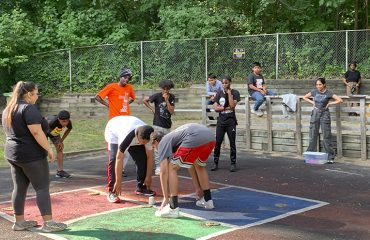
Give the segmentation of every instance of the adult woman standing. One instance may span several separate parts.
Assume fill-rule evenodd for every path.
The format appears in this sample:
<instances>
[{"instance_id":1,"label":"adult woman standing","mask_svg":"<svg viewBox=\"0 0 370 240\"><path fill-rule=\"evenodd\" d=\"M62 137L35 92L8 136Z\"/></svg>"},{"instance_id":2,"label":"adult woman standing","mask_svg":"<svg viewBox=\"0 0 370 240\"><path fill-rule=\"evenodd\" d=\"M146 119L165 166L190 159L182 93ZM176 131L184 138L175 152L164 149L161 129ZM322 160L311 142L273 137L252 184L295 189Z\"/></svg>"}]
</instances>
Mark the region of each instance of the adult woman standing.
<instances>
[{"instance_id":1,"label":"adult woman standing","mask_svg":"<svg viewBox=\"0 0 370 240\"><path fill-rule=\"evenodd\" d=\"M319 77L316 81L316 89L306 94L303 98L306 101L312 104L314 108L313 109L311 114L309 136L309 145L307 151L317 151L317 139L319 135L319 131L320 125L322 130L323 138L323 144L324 150L328 155L328 163L333 163L335 155L334 151L331 145L331 121L329 109L329 105L339 104L344 101L340 97L327 90L325 78ZM334 101L330 102L331 99L334 99ZM310 99L312 96L313 100Z\"/></svg>"},{"instance_id":2,"label":"adult woman standing","mask_svg":"<svg viewBox=\"0 0 370 240\"><path fill-rule=\"evenodd\" d=\"M5 157L11 165L11 173L14 186L12 197L12 204L14 211L15 222L12 228L14 231L26 230L37 225L37 221L26 221L24 218L24 208L27 190L30 182L36 191L36 201L44 221L41 230L44 232L52 232L64 230L67 226L62 223L57 223L52 220L52 214L49 187L50 182L49 177L49 168L47 160L47 155L53 162L54 154L44 132L48 130L47 122L43 118L34 104L38 98L38 91L37 87L34 83L20 81L15 85L11 98L2 114L2 123L6 135L5 152Z\"/></svg>"}]
</instances>

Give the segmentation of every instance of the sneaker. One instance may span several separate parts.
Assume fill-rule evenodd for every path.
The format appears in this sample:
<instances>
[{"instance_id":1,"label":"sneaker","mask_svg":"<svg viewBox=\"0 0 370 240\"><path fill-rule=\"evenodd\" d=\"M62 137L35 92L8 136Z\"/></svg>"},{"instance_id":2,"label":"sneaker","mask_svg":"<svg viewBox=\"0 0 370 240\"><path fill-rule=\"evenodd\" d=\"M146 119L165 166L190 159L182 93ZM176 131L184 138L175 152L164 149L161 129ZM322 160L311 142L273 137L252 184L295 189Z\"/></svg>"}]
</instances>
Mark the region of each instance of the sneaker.
<instances>
[{"instance_id":1,"label":"sneaker","mask_svg":"<svg viewBox=\"0 0 370 240\"><path fill-rule=\"evenodd\" d=\"M260 106L258 110L263 111L267 110L266 109L266 102L264 101Z\"/></svg>"},{"instance_id":2,"label":"sneaker","mask_svg":"<svg viewBox=\"0 0 370 240\"><path fill-rule=\"evenodd\" d=\"M62 231L67 228L67 225L63 223L58 223L54 221L45 221L41 229L42 232L48 233L53 232Z\"/></svg>"},{"instance_id":3,"label":"sneaker","mask_svg":"<svg viewBox=\"0 0 370 240\"><path fill-rule=\"evenodd\" d=\"M231 164L230 168L230 172L235 172L236 170L236 164Z\"/></svg>"},{"instance_id":4,"label":"sneaker","mask_svg":"<svg viewBox=\"0 0 370 240\"><path fill-rule=\"evenodd\" d=\"M63 178L67 178L71 177L71 175L65 171L63 170L59 171L57 171L56 176L56 177Z\"/></svg>"},{"instance_id":5,"label":"sneaker","mask_svg":"<svg viewBox=\"0 0 370 240\"><path fill-rule=\"evenodd\" d=\"M128 176L125 171L122 171L122 177L128 177Z\"/></svg>"},{"instance_id":6,"label":"sneaker","mask_svg":"<svg viewBox=\"0 0 370 240\"><path fill-rule=\"evenodd\" d=\"M162 210L158 210L155 212L155 216L157 217L168 218L178 218L179 216L179 210L178 206L176 209L171 209L169 204L167 204Z\"/></svg>"},{"instance_id":7,"label":"sneaker","mask_svg":"<svg viewBox=\"0 0 370 240\"><path fill-rule=\"evenodd\" d=\"M333 164L335 162L333 161L335 160L331 159L326 162L329 164Z\"/></svg>"},{"instance_id":8,"label":"sneaker","mask_svg":"<svg viewBox=\"0 0 370 240\"><path fill-rule=\"evenodd\" d=\"M24 221L14 222L14 223L12 227L13 230L15 231L19 231L28 230L30 228L37 226L37 221L33 221L31 220L27 221L23 220Z\"/></svg>"},{"instance_id":9,"label":"sneaker","mask_svg":"<svg viewBox=\"0 0 370 240\"><path fill-rule=\"evenodd\" d=\"M156 192L146 188L140 188L142 189L137 188L135 192L137 196L138 195L153 196L157 195L156 194Z\"/></svg>"},{"instance_id":10,"label":"sneaker","mask_svg":"<svg viewBox=\"0 0 370 240\"><path fill-rule=\"evenodd\" d=\"M155 175L158 175L156 176L160 175L160 167L156 167L155 170Z\"/></svg>"},{"instance_id":11,"label":"sneaker","mask_svg":"<svg viewBox=\"0 0 370 240\"><path fill-rule=\"evenodd\" d=\"M214 209L214 205L213 200L211 200L205 201L204 197L203 196L200 200L196 201L196 206L205 208L206 209Z\"/></svg>"},{"instance_id":12,"label":"sneaker","mask_svg":"<svg viewBox=\"0 0 370 240\"><path fill-rule=\"evenodd\" d=\"M209 170L214 171L218 170L218 164L214 163L211 169Z\"/></svg>"},{"instance_id":13,"label":"sneaker","mask_svg":"<svg viewBox=\"0 0 370 240\"><path fill-rule=\"evenodd\" d=\"M263 116L263 112L260 110L256 110L252 109L251 112L259 117L262 117Z\"/></svg>"},{"instance_id":14,"label":"sneaker","mask_svg":"<svg viewBox=\"0 0 370 240\"><path fill-rule=\"evenodd\" d=\"M111 192L109 192L107 196L108 201L112 203L120 203L121 200L120 199L115 193Z\"/></svg>"}]
</instances>

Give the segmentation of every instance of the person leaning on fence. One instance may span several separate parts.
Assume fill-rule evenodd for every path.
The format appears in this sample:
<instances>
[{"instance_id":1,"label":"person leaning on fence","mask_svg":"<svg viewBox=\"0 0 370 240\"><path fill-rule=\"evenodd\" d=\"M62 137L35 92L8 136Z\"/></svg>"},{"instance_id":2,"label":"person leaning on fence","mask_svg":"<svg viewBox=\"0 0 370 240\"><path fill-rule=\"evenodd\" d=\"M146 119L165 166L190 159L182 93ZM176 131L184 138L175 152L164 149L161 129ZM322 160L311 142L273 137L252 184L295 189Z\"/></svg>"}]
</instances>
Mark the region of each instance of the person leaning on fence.
<instances>
[{"instance_id":1,"label":"person leaning on fence","mask_svg":"<svg viewBox=\"0 0 370 240\"><path fill-rule=\"evenodd\" d=\"M216 95L222 88L222 84L220 80L218 80L215 74L210 73L208 76L208 78L206 84L206 96L210 98L209 99L207 103L207 105L213 105L214 103L214 99ZM211 120L214 120L213 116L209 116L210 121ZM205 111L210 112L210 110L208 107Z\"/></svg>"},{"instance_id":2,"label":"person leaning on fence","mask_svg":"<svg viewBox=\"0 0 370 240\"><path fill-rule=\"evenodd\" d=\"M344 75L343 83L346 85L346 92L347 96L352 96L350 95L358 94L359 92L360 83L361 79L361 74L357 69L356 71L357 66L356 62L352 62L348 65L349 67L349 69ZM357 113L353 112L350 112L349 115L352 116L357 116ZM353 103L348 105L350 106L348 107L353 107Z\"/></svg>"},{"instance_id":3,"label":"person leaning on fence","mask_svg":"<svg viewBox=\"0 0 370 240\"><path fill-rule=\"evenodd\" d=\"M45 118L47 121L49 125L50 130L48 134L47 134L53 143L56 149L57 155L57 160L58 166L57 170L56 177L63 178L68 178L71 176L68 172L64 171L63 164L63 159L64 141L69 134L72 129L72 122L70 119L70 114L67 110L63 110L58 113L58 115L54 115L46 116ZM66 128L66 129L62 137L61 138L61 134L64 128Z\"/></svg>"},{"instance_id":4,"label":"person leaning on fence","mask_svg":"<svg viewBox=\"0 0 370 240\"><path fill-rule=\"evenodd\" d=\"M261 65L259 62L254 62L252 65L252 71L248 76L248 91L252 99L256 101L253 107L251 112L255 114L260 117L262 117L264 113L263 112L264 108L265 108L264 104L265 100L265 96L271 95L275 95L277 94L272 91L268 90L263 76L261 73L262 70Z\"/></svg>"},{"instance_id":5,"label":"person leaning on fence","mask_svg":"<svg viewBox=\"0 0 370 240\"><path fill-rule=\"evenodd\" d=\"M109 202L115 203L119 203L120 201L119 195L121 194L121 176L123 161L126 154L130 153L136 165L137 181L137 186L135 192L138 195L154 196L155 192L150 189L152 180L153 160L153 151L152 147L149 143L150 139L150 134L155 130L150 126L146 125L143 121L133 116L117 116L108 121L105 130L105 140L106 140L109 153L108 176L108 193L107 198Z\"/></svg>"},{"instance_id":6,"label":"person leaning on fence","mask_svg":"<svg viewBox=\"0 0 370 240\"><path fill-rule=\"evenodd\" d=\"M236 130L237 120L235 112L235 108L237 104L240 100L240 93L236 90L231 88L231 77L225 75L222 80L222 84L223 88L215 97L214 102L215 100L214 107L215 111L219 113L217 121L216 130L216 145L214 151L214 164L210 171L216 171L218 168L220 153L221 145L223 141L225 133L227 133L230 145L230 159L231 161L230 172L236 171Z\"/></svg>"},{"instance_id":7,"label":"person leaning on fence","mask_svg":"<svg viewBox=\"0 0 370 240\"><path fill-rule=\"evenodd\" d=\"M38 89L35 83L19 81L15 86L10 99L2 115L2 123L6 137L4 156L10 164L11 170L11 174L14 186L12 194L12 204L15 221L11 229L16 231L27 230L38 225L36 221L31 220L25 221L24 212L26 196L29 185L31 183L36 193L36 203L44 221L41 231L46 232L52 232L64 230L67 227L66 224L53 221L49 187L50 183L49 174L49 166L47 160L47 156L52 163L55 156L45 134L49 131L47 123L35 105L34 105L38 98Z\"/></svg>"},{"instance_id":8,"label":"person leaning on fence","mask_svg":"<svg viewBox=\"0 0 370 240\"><path fill-rule=\"evenodd\" d=\"M119 75L119 83L111 83L104 87L95 97L98 102L105 106L109 108L109 114L108 121L114 117L119 116L124 116L131 115L130 105L136 98L133 86L127 82L132 78L132 73L130 69L123 68ZM127 176L124 170L131 155L126 154L123 166L123 170L122 174L125 178ZM108 98L108 103L103 99Z\"/></svg>"},{"instance_id":9,"label":"person leaning on fence","mask_svg":"<svg viewBox=\"0 0 370 240\"><path fill-rule=\"evenodd\" d=\"M329 105L333 105L338 104L344 101L338 96L327 90L325 78L319 77L316 81L316 89L306 94L303 99L313 105L313 109L311 114L309 132L309 145L306 151L310 151L317 152L317 142L319 135L319 131L320 125L323 136L323 147L325 152L328 153L328 163L334 163L335 154L332 147L331 136L331 121L329 109ZM329 101L333 99L335 101Z\"/></svg>"},{"instance_id":10,"label":"person leaning on fence","mask_svg":"<svg viewBox=\"0 0 370 240\"><path fill-rule=\"evenodd\" d=\"M211 195L209 183L209 177L206 168L206 162L215 145L214 136L210 129L203 125L195 123L190 123L181 126L165 136L160 132L154 132L151 137L153 147L158 149L161 170L160 171L160 179L163 196L163 200L160 209L154 213L156 217L175 218L179 217L178 198L178 170L182 167L188 169L196 189L202 189L202 197L196 201L196 206L207 209L214 209L214 204Z\"/></svg>"},{"instance_id":11,"label":"person leaning on fence","mask_svg":"<svg viewBox=\"0 0 370 240\"><path fill-rule=\"evenodd\" d=\"M164 80L159 83L159 87L163 90L161 92L153 94L149 97L145 97L143 101L144 105L151 110L154 115L153 120L153 127L155 131L160 131L166 134L171 131L172 122L171 117L174 113L175 103L175 96L169 92L174 86L173 82L169 80ZM155 149L155 175L159 175L160 169L158 155L157 151ZM151 106L150 103L154 103L154 107Z\"/></svg>"}]
</instances>

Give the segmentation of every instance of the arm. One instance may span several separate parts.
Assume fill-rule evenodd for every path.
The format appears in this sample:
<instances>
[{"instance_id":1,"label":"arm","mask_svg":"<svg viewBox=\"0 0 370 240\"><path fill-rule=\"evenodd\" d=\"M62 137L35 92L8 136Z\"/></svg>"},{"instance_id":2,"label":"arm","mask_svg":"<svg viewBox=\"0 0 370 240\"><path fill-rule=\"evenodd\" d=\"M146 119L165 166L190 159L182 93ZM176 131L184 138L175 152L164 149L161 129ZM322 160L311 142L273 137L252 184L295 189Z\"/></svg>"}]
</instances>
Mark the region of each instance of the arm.
<instances>
[{"instance_id":1,"label":"arm","mask_svg":"<svg viewBox=\"0 0 370 240\"><path fill-rule=\"evenodd\" d=\"M116 156L115 171L115 182L113 190L117 196L121 194L121 189L122 173L123 165L124 153L119 150L118 151Z\"/></svg>"},{"instance_id":2,"label":"arm","mask_svg":"<svg viewBox=\"0 0 370 240\"><path fill-rule=\"evenodd\" d=\"M325 107L329 107L329 105L333 105L338 104L343 102L343 100L338 96L334 94L332 97L334 100L334 101L327 103L329 104Z\"/></svg>"},{"instance_id":3,"label":"arm","mask_svg":"<svg viewBox=\"0 0 370 240\"><path fill-rule=\"evenodd\" d=\"M67 136L68 136L71 131L71 129L67 129L63 135L62 139L61 137L61 141L62 143Z\"/></svg>"},{"instance_id":4,"label":"arm","mask_svg":"<svg viewBox=\"0 0 370 240\"><path fill-rule=\"evenodd\" d=\"M303 95L303 100L306 100L304 101L311 103L314 107L314 101L310 99L312 96L311 92L307 93L304 97Z\"/></svg>"},{"instance_id":5,"label":"arm","mask_svg":"<svg viewBox=\"0 0 370 240\"><path fill-rule=\"evenodd\" d=\"M166 96L165 98L167 109L170 113L172 116L174 112L174 108L175 108L173 104L172 106L170 102L169 101L169 95L170 97L169 93L167 98Z\"/></svg>"},{"instance_id":6,"label":"arm","mask_svg":"<svg viewBox=\"0 0 370 240\"><path fill-rule=\"evenodd\" d=\"M28 128L35 139L39 145L47 151L50 161L53 162L54 160L54 154L50 145L45 134L42 129L41 124L34 124L30 125L27 125Z\"/></svg>"},{"instance_id":7,"label":"arm","mask_svg":"<svg viewBox=\"0 0 370 240\"><path fill-rule=\"evenodd\" d=\"M214 92L211 92L209 83L207 81L206 83L206 95L209 96L214 96Z\"/></svg>"},{"instance_id":8,"label":"arm","mask_svg":"<svg viewBox=\"0 0 370 240\"><path fill-rule=\"evenodd\" d=\"M154 160L154 149L147 149L145 146L145 149L147 157L147 166L146 177L144 181L144 185L148 188L146 189L150 189L152 181L153 162Z\"/></svg>"},{"instance_id":9,"label":"arm","mask_svg":"<svg viewBox=\"0 0 370 240\"><path fill-rule=\"evenodd\" d=\"M146 107L152 111L152 113L155 113L155 108L150 105L150 101L149 97L144 97L143 102L143 103Z\"/></svg>"},{"instance_id":10,"label":"arm","mask_svg":"<svg viewBox=\"0 0 370 240\"><path fill-rule=\"evenodd\" d=\"M214 106L215 113L216 112L221 112L225 110L225 108L217 103L216 101L213 106Z\"/></svg>"},{"instance_id":11,"label":"arm","mask_svg":"<svg viewBox=\"0 0 370 240\"><path fill-rule=\"evenodd\" d=\"M229 108L231 109L235 109L237 102L237 101L233 99L233 96L231 92L231 89L228 89L227 92L228 96Z\"/></svg>"},{"instance_id":12,"label":"arm","mask_svg":"<svg viewBox=\"0 0 370 240\"><path fill-rule=\"evenodd\" d=\"M98 95L95 96L96 101L97 101L103 105L109 108L109 104L105 101Z\"/></svg>"}]
</instances>

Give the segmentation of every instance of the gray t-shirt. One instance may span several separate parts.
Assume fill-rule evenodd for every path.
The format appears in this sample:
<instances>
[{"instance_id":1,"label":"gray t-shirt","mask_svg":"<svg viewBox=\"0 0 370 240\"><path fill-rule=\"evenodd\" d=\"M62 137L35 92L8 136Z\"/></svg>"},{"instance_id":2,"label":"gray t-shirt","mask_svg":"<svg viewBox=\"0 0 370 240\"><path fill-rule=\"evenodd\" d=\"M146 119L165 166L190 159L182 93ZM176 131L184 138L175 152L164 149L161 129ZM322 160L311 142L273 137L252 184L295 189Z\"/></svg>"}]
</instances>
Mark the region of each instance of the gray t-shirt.
<instances>
[{"instance_id":1,"label":"gray t-shirt","mask_svg":"<svg viewBox=\"0 0 370 240\"><path fill-rule=\"evenodd\" d=\"M190 123L181 126L163 137L163 138L159 144L158 150L158 154L160 161L161 161L167 158L171 158L173 153L175 153L179 147L194 148L215 140L215 136L206 126L199 124L194 123Z\"/></svg>"},{"instance_id":2,"label":"gray t-shirt","mask_svg":"<svg viewBox=\"0 0 370 240\"><path fill-rule=\"evenodd\" d=\"M315 102L315 107L321 110L326 108L330 100L333 96L333 94L331 91L327 90L324 92L323 93L317 90L313 90L312 89L311 94L313 98L314 104Z\"/></svg>"}]
</instances>

